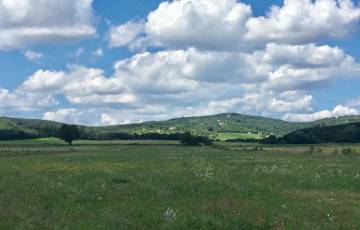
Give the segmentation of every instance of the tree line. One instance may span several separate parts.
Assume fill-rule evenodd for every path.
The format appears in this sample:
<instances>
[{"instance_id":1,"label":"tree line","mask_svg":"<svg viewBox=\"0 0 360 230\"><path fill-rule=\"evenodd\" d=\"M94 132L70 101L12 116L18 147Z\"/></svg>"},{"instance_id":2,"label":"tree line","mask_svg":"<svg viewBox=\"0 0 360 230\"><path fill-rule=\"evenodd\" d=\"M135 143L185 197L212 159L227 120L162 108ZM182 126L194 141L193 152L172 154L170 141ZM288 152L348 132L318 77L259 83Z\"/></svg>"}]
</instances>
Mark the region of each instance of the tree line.
<instances>
[{"instance_id":1,"label":"tree line","mask_svg":"<svg viewBox=\"0 0 360 230\"><path fill-rule=\"evenodd\" d=\"M316 126L311 128L301 129L287 134L282 137L270 136L260 142L267 144L308 144L331 143L360 143L360 123L351 123L349 124L340 125L334 126Z\"/></svg>"},{"instance_id":2,"label":"tree line","mask_svg":"<svg viewBox=\"0 0 360 230\"><path fill-rule=\"evenodd\" d=\"M40 138L55 137L59 138L63 140L70 145L71 145L74 140L138 140L170 140L179 141L185 145L211 145L213 141L208 138L209 137L192 135L192 134L188 132L182 133L173 133L169 134L161 133L145 133L141 134L135 133L107 132L94 132L87 130L82 129L75 125L71 125L63 124L59 129L48 131L43 133L39 130L40 131L33 131L29 132L21 130L0 130L0 140L16 140L33 139Z\"/></svg>"}]
</instances>

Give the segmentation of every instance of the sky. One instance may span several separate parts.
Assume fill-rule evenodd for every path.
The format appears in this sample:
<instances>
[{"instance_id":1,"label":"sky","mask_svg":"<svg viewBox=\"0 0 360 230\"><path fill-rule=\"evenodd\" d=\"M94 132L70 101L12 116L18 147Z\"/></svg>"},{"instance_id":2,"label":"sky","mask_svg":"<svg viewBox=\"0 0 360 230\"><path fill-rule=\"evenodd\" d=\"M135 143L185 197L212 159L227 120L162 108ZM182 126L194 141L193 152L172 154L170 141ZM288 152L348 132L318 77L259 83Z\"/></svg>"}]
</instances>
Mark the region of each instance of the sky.
<instances>
[{"instance_id":1,"label":"sky","mask_svg":"<svg viewBox=\"0 0 360 230\"><path fill-rule=\"evenodd\" d=\"M171 1L153 0L112 1L94 0L0 0L0 116L43 119L69 123L92 125L110 125L134 123L152 120L164 120L177 117L210 115L230 112L271 117L291 121L310 121L324 118L360 114L360 0L175 0Z\"/></svg>"}]
</instances>

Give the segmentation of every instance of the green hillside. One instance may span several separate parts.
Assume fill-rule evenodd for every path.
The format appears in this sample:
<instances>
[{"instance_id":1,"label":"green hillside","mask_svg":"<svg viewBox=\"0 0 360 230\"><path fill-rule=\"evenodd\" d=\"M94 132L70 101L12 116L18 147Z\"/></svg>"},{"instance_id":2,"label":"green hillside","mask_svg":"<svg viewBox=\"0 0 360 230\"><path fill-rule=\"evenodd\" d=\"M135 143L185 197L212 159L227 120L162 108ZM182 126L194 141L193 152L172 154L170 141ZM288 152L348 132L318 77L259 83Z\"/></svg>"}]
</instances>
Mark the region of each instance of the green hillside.
<instances>
[{"instance_id":1,"label":"green hillside","mask_svg":"<svg viewBox=\"0 0 360 230\"><path fill-rule=\"evenodd\" d=\"M220 137L225 133L229 133L226 136L234 135L234 139L239 138L246 138L247 133L249 138L257 139L272 134L278 136L282 136L296 130L320 125L321 126L330 126L349 123L360 122L360 116L348 116L336 118L332 118L324 119L312 122L307 122L303 123L297 122L289 122L281 120L257 116L252 116L234 113L228 113L209 116L178 118L166 121L152 122L148 122L137 124L115 126L99 127L96 129L107 132L116 132L147 133L151 132L170 133L189 131L195 134L202 135L207 135L215 138L224 139Z\"/></svg>"},{"instance_id":2,"label":"green hillside","mask_svg":"<svg viewBox=\"0 0 360 230\"><path fill-rule=\"evenodd\" d=\"M209 116L177 118L165 121L148 122L136 124L98 127L79 126L81 131L85 137L91 137L95 139L103 134L110 133L134 133L139 134L156 133L165 134L182 133L188 131L197 135L205 135L215 139L225 140L230 139L260 139L271 134L278 136L282 136L299 129L307 128L317 126L331 126L351 123L360 122L360 116L349 116L337 118L322 119L314 122L300 123L289 122L281 120L257 116L252 116L233 113L228 113ZM23 132L29 138L50 137L55 135L61 124L57 122L31 119L5 118L0 118L0 137L15 133Z\"/></svg>"},{"instance_id":3,"label":"green hillside","mask_svg":"<svg viewBox=\"0 0 360 230\"><path fill-rule=\"evenodd\" d=\"M54 136L57 132L61 125L61 123L50 121L41 120L33 119L9 118L3 117L5 118L0 118L0 135L1 139L6 139L6 136L9 136L9 139L13 139L11 137L12 135L19 136L23 136L29 138L34 137L32 138L45 137Z\"/></svg>"},{"instance_id":4,"label":"green hillside","mask_svg":"<svg viewBox=\"0 0 360 230\"><path fill-rule=\"evenodd\" d=\"M250 133L254 134L265 135L273 133L277 135L285 134L293 130L297 125L294 123L290 123L285 121L262 117L237 114L231 113L233 114L222 114L209 116L180 118L172 119L167 121L151 122L136 124L116 126L101 127L97 128L102 131L115 132L119 131L126 132L147 133L151 132L170 133L174 133L188 131L200 135L214 135L218 133Z\"/></svg>"}]
</instances>

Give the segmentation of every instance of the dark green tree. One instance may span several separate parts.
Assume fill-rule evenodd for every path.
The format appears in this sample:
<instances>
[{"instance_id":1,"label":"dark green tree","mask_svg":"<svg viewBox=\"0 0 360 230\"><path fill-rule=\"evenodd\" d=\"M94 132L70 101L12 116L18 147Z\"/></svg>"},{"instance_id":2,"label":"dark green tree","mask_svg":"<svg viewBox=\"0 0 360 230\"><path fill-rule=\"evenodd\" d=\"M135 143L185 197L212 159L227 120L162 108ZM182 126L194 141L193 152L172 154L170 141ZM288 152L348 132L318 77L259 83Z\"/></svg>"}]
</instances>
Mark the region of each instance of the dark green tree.
<instances>
[{"instance_id":1,"label":"dark green tree","mask_svg":"<svg viewBox=\"0 0 360 230\"><path fill-rule=\"evenodd\" d=\"M180 143L184 145L191 146L203 145L207 145L209 146L213 144L213 143L208 137L202 136L194 136L190 134L192 133L186 132L182 134L181 134L179 138Z\"/></svg>"},{"instance_id":2,"label":"dark green tree","mask_svg":"<svg viewBox=\"0 0 360 230\"><path fill-rule=\"evenodd\" d=\"M75 125L69 125L66 124L62 125L59 131L59 138L63 140L69 144L70 145L72 145L72 142L75 140L79 139L80 135L80 132L77 126Z\"/></svg>"}]
</instances>

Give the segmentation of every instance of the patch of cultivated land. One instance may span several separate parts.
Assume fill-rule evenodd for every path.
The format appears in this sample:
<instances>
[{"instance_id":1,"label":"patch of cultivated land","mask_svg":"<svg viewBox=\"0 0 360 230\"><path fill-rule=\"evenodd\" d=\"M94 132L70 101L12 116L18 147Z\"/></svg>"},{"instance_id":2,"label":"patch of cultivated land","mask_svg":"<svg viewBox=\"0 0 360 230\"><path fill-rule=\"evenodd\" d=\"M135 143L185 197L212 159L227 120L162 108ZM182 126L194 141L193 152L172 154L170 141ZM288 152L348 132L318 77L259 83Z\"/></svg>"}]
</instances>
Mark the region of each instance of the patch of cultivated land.
<instances>
[{"instance_id":1,"label":"patch of cultivated land","mask_svg":"<svg viewBox=\"0 0 360 230\"><path fill-rule=\"evenodd\" d=\"M55 140L41 140L39 141L7 142L0 143L0 229L357 229L360 225L360 158L357 154L344 155L341 150L349 146L326 145L320 146L263 146L262 149L253 144L243 145L237 143L219 144L215 147L184 147L171 142L78 142L71 148ZM356 151L360 153L359 146L352 146Z\"/></svg>"}]
</instances>

